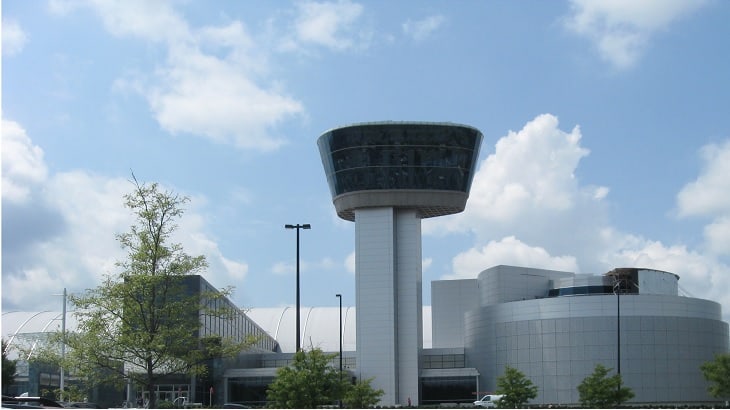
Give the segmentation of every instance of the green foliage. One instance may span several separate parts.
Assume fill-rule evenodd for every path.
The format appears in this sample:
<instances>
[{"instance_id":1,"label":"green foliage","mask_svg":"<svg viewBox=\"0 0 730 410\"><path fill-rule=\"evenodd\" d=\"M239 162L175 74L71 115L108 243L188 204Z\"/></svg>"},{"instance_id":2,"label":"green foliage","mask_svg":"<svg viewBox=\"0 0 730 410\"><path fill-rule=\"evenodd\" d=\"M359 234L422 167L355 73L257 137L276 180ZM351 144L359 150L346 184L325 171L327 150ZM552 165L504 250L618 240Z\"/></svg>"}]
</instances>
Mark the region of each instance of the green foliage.
<instances>
[{"instance_id":1,"label":"green foliage","mask_svg":"<svg viewBox=\"0 0 730 410\"><path fill-rule=\"evenodd\" d=\"M42 392L42 396L47 397L53 400L69 402L82 402L86 400L87 396L87 392L83 389L78 386L74 385L65 385L62 393L60 388L50 389L44 389Z\"/></svg>"},{"instance_id":2,"label":"green foliage","mask_svg":"<svg viewBox=\"0 0 730 410\"><path fill-rule=\"evenodd\" d=\"M295 353L291 366L280 368L277 372L277 376L269 386L267 393L270 408L312 408L333 405L340 400L349 408L365 408L377 405L384 393L381 389L374 390L371 385L372 379L361 381L353 385L348 382L331 363L337 354L324 354L320 348L314 348L309 351L302 351Z\"/></svg>"},{"instance_id":3,"label":"green foliage","mask_svg":"<svg viewBox=\"0 0 730 410\"><path fill-rule=\"evenodd\" d=\"M374 378L369 378L371 379L362 380L353 385L348 385L343 401L346 407L351 408L368 408L376 406L385 392L381 389L374 390L371 383Z\"/></svg>"},{"instance_id":4,"label":"green foliage","mask_svg":"<svg viewBox=\"0 0 730 410\"><path fill-rule=\"evenodd\" d=\"M595 408L614 408L634 397L633 391L629 388L622 385L622 380L619 373L609 377L608 373L611 369L599 364L597 364L592 374L585 378L577 388L579 392L579 400L584 407Z\"/></svg>"},{"instance_id":5,"label":"green foliage","mask_svg":"<svg viewBox=\"0 0 730 410\"><path fill-rule=\"evenodd\" d=\"M506 395L500 399L498 405L501 408L519 408L523 407L531 400L537 396L538 388L523 373L516 369L506 365L504 374L497 379L497 394Z\"/></svg>"},{"instance_id":6,"label":"green foliage","mask_svg":"<svg viewBox=\"0 0 730 410\"><path fill-rule=\"evenodd\" d=\"M168 409L175 408L175 404L171 401L167 400L163 400L159 402L158 401L156 409L157 408L162 409Z\"/></svg>"},{"instance_id":7,"label":"green foliage","mask_svg":"<svg viewBox=\"0 0 730 410\"><path fill-rule=\"evenodd\" d=\"M700 368L705 378L710 384L708 387L708 392L715 398L730 398L730 354L726 353L724 354L717 354L714 360L702 364Z\"/></svg>"},{"instance_id":8,"label":"green foliage","mask_svg":"<svg viewBox=\"0 0 730 410\"><path fill-rule=\"evenodd\" d=\"M135 190L125 197L125 204L137 219L128 232L116 236L118 241L127 254L124 260L117 262L120 273L107 275L101 285L77 295L69 295L70 302L76 306L77 332L66 334L67 353L65 366L92 383L123 383L123 377L130 377L133 382L147 391L153 391L157 380L170 374L203 374L206 370L205 363L209 358L233 355L246 347L247 343L233 343L227 340L200 340L197 335L200 328L200 315L226 316L231 313L223 310L210 311L213 300L226 297L230 291L200 293L187 291L184 281L187 276L200 273L208 266L204 256L190 256L184 252L181 245L169 241L177 227L176 222L183 214L183 206L189 199L159 189L158 184L144 185L134 179ZM155 396L151 395L150 407L155 407ZM125 368L138 369L130 373L125 373Z\"/></svg>"},{"instance_id":9,"label":"green foliage","mask_svg":"<svg viewBox=\"0 0 730 410\"><path fill-rule=\"evenodd\" d=\"M0 347L2 351L2 386L8 386L14 383L15 376L16 372L16 361L8 359L7 354L7 346L5 340L1 340Z\"/></svg>"},{"instance_id":10,"label":"green foliage","mask_svg":"<svg viewBox=\"0 0 730 410\"><path fill-rule=\"evenodd\" d=\"M315 408L319 406L332 405L339 399L340 394L344 393L347 387L338 370L329 364L336 354L324 354L320 348L315 348L307 352L303 350L295 353L291 366L278 369L276 377L267 390L269 405L276 408Z\"/></svg>"}]
</instances>

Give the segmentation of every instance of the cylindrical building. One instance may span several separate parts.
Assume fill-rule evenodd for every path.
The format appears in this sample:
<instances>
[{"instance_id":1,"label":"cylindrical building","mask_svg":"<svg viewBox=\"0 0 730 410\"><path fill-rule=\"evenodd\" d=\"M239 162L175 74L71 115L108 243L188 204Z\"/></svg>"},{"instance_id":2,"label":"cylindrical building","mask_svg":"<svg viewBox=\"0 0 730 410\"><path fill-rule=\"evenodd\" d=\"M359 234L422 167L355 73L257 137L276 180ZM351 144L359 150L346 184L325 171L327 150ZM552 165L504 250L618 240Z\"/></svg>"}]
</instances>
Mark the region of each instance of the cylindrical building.
<instances>
[{"instance_id":1,"label":"cylindrical building","mask_svg":"<svg viewBox=\"0 0 730 410\"><path fill-rule=\"evenodd\" d=\"M356 244L357 372L361 380L373 378L373 386L385 390L381 405L418 404L420 399L420 360L422 349L422 308L421 219L461 212L465 208L483 135L473 127L447 123L403 122L376 122L351 125L326 131L317 141L336 211L341 218L355 222Z\"/></svg>"},{"instance_id":2,"label":"cylindrical building","mask_svg":"<svg viewBox=\"0 0 730 410\"><path fill-rule=\"evenodd\" d=\"M479 387L492 392L506 366L514 367L524 373L539 389L533 404L575 405L579 403L578 385L600 364L621 375L624 384L636 394L629 404L674 405L704 405L713 403L699 366L713 359L715 354L728 352L728 324L722 320L721 307L717 302L678 295L678 275L652 269L620 268L602 275L578 275L571 273L500 265L483 271L478 278L479 306L464 313L464 341L467 361L479 369Z\"/></svg>"}]
</instances>

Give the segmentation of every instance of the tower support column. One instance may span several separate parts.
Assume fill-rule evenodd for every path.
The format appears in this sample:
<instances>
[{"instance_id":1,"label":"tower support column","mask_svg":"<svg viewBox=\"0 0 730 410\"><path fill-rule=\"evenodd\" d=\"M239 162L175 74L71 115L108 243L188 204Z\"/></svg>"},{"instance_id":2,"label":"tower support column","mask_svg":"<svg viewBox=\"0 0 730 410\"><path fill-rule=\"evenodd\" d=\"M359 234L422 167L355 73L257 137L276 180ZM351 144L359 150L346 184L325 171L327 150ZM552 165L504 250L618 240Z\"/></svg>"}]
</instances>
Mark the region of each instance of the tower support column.
<instances>
[{"instance_id":1,"label":"tower support column","mask_svg":"<svg viewBox=\"0 0 730 410\"><path fill-rule=\"evenodd\" d=\"M416 210L387 207L355 209L356 237L356 263L357 367L361 379L374 378L372 386L386 391L380 403L385 406L400 404L406 405L409 399L414 406L420 402L420 377L422 345L422 273L421 250L421 222Z\"/></svg>"}]
</instances>

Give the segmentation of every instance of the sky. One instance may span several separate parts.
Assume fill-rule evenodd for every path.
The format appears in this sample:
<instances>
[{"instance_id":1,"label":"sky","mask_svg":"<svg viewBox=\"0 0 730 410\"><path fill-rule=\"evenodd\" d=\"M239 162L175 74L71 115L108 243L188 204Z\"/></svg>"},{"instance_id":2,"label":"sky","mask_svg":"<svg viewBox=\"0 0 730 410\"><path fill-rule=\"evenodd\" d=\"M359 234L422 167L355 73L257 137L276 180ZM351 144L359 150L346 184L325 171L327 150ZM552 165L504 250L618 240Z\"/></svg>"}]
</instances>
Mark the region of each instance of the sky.
<instances>
[{"instance_id":1,"label":"sky","mask_svg":"<svg viewBox=\"0 0 730 410\"><path fill-rule=\"evenodd\" d=\"M133 190L132 177L190 198L173 239L192 255L205 255L210 266L203 276L216 287L234 286L233 302L245 308L293 306L295 302L296 233L283 225L310 223L313 229L300 231L301 306L338 306L338 292L346 306L355 305L354 224L337 218L315 140L330 128L354 123L392 120L460 123L478 128L484 137L469 199L464 213L423 220L423 300L429 305L431 280L475 278L483 269L502 264L600 274L618 267L653 268L679 274L680 294L721 302L725 320L730 319L730 28L730 2L717 0L423 1L207 1L3 0L2 9L2 311L61 309L63 288L74 294L99 285L103 276L118 273L116 263L126 257L114 235L128 231L134 221L122 198Z\"/></svg>"}]
</instances>

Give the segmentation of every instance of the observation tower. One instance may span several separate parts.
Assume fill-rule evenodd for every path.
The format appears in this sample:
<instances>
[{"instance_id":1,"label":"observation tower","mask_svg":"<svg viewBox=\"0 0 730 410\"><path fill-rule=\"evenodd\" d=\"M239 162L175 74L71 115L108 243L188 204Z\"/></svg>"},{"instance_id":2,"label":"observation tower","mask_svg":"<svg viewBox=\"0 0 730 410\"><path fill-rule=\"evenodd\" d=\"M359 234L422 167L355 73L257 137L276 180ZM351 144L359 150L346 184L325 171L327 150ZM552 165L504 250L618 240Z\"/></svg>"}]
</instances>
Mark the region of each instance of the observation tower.
<instances>
[{"instance_id":1,"label":"observation tower","mask_svg":"<svg viewBox=\"0 0 730 410\"><path fill-rule=\"evenodd\" d=\"M421 219L458 213L464 210L472 181L482 139L481 131L469 126L447 123L407 122L375 122L355 124L329 130L319 137L318 146L335 208L339 217L355 222L356 282L356 325L357 373L361 380L374 377L373 387L383 389L385 393L380 403L385 406L418 404L420 400L419 384L423 335L422 324L422 274Z\"/></svg>"}]
</instances>

